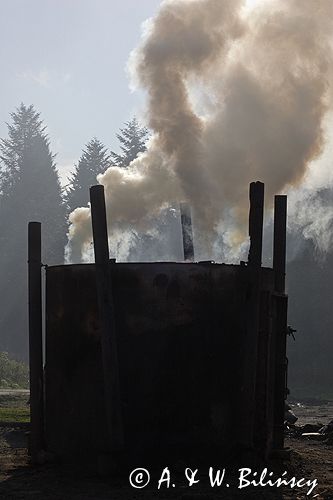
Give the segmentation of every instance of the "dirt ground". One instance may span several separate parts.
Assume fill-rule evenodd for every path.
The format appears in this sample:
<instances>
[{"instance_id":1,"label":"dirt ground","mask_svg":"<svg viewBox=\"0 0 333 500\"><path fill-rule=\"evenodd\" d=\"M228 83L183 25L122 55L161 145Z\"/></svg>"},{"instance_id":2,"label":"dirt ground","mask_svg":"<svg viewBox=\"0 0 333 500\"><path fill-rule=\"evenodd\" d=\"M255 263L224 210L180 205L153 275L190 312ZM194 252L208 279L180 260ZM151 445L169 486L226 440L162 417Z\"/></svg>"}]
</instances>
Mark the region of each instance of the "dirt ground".
<instances>
[{"instance_id":1,"label":"dirt ground","mask_svg":"<svg viewBox=\"0 0 333 500\"><path fill-rule=\"evenodd\" d=\"M110 476L98 477L93 471L74 466L68 467L52 464L37 466L30 466L27 450L28 423L0 423L0 499L72 500L93 499L100 500L115 499L124 500L173 499L177 500L250 499L285 500L310 498L333 500L333 446L323 442L302 438L286 438L286 445L290 450L290 457L280 464L268 464L269 470L287 470L290 477L317 479L318 485L310 495L306 495L307 488L298 489L254 488L238 489L236 480L231 479L229 489L225 485L212 489L206 480L209 473L200 469L198 476L200 484L189 488L179 476L174 477L177 487L157 489L157 483L162 471L155 476L149 486L143 489L136 489L130 486L128 474L113 480ZM319 421L324 424L333 419L333 402L314 405L295 404L293 410L299 418L300 425ZM15 395L13 405L26 404L27 394ZM2 393L0 391L0 404L10 404L10 394L1 400Z\"/></svg>"}]
</instances>

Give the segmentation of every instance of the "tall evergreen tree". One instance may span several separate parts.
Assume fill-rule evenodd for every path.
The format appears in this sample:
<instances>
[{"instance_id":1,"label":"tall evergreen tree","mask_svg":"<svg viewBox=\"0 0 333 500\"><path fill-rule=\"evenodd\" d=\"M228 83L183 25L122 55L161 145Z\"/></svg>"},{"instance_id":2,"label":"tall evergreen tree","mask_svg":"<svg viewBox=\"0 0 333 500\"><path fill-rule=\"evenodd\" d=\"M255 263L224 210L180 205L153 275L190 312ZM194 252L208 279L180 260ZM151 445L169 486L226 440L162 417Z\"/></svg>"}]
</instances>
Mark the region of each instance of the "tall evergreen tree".
<instances>
[{"instance_id":1,"label":"tall evergreen tree","mask_svg":"<svg viewBox=\"0 0 333 500\"><path fill-rule=\"evenodd\" d=\"M146 127L141 127L136 117L125 123L125 127L120 129L120 133L116 135L120 143L121 154L119 154L112 151L111 154L112 161L115 166L123 167L125 168L137 157L140 152L146 151L146 143L148 138L149 132Z\"/></svg>"},{"instance_id":2,"label":"tall evergreen tree","mask_svg":"<svg viewBox=\"0 0 333 500\"><path fill-rule=\"evenodd\" d=\"M12 192L13 187L17 184L24 169L24 160L27 150L34 138L40 135L47 141L44 127L39 114L34 109L32 105L27 108L22 102L20 106L15 112L11 113L12 123L7 123L8 131L8 139L0 139L1 182L1 193L4 197L8 197Z\"/></svg>"},{"instance_id":3,"label":"tall evergreen tree","mask_svg":"<svg viewBox=\"0 0 333 500\"><path fill-rule=\"evenodd\" d=\"M66 195L66 201L69 212L73 211L75 208L87 205L89 198L89 187L95 184L97 175L104 172L110 165L110 155L105 147L97 138L94 138L88 142L83 152L72 176L70 179L70 185Z\"/></svg>"},{"instance_id":4,"label":"tall evergreen tree","mask_svg":"<svg viewBox=\"0 0 333 500\"><path fill-rule=\"evenodd\" d=\"M6 350L19 357L24 357L27 353L26 311L27 295L26 271L27 251L27 225L30 220L42 221L43 243L43 260L48 264L61 264L63 260L66 228L65 223L65 208L62 200L59 180L54 161L54 157L50 151L49 142L40 114L33 107L22 104L11 116L13 122L8 125L8 138L0 140L1 177L0 214L0 289L1 293L0 312L1 349Z\"/></svg>"}]
</instances>

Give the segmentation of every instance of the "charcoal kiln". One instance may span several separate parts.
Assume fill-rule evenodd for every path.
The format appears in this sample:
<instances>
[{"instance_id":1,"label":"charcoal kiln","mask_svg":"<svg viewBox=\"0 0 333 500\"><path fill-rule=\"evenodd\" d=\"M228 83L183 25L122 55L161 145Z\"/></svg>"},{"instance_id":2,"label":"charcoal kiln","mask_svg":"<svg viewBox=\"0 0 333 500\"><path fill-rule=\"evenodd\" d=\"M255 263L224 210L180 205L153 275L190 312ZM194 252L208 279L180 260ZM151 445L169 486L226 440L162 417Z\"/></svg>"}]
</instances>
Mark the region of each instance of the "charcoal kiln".
<instances>
[{"instance_id":1,"label":"charcoal kiln","mask_svg":"<svg viewBox=\"0 0 333 500\"><path fill-rule=\"evenodd\" d=\"M266 457L273 451L283 449L283 418L286 386L287 297L284 290L286 243L286 196L275 196L275 215L273 268L261 267L264 197L264 184L257 182L250 185L250 216L249 224L250 248L248 262L232 265L209 262L194 262L193 238L190 209L185 205L181 206L185 262L119 263L109 259L109 254L103 186L91 187L91 200L95 263L46 267L45 336L45 357L43 370L41 333L42 315L41 298L40 223L29 223L30 345L31 401L31 452L34 457L42 447L64 460L107 453L146 457L162 453L175 457L216 449L224 456L240 449L252 450Z\"/></svg>"}]
</instances>

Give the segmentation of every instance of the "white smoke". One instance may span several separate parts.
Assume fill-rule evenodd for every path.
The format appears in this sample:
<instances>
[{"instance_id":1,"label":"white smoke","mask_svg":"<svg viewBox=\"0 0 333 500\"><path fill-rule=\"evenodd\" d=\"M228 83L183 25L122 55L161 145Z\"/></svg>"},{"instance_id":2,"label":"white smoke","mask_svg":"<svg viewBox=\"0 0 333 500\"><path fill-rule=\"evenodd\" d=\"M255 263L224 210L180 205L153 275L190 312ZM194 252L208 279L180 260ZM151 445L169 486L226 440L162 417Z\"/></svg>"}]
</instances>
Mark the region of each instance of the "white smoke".
<instances>
[{"instance_id":1,"label":"white smoke","mask_svg":"<svg viewBox=\"0 0 333 500\"><path fill-rule=\"evenodd\" d=\"M309 164L321 155L324 145L324 121L331 104L332 52L333 4L332 0L273 0L259 4L252 10L245 9L246 2L239 0L168 0L163 2L155 18L146 24L144 37L140 46L131 56L131 67L135 69L135 81L146 90L147 98L147 123L154 133L147 150L126 169L111 167L97 180L105 186L110 237L118 258L125 260L141 235L159 235L159 218L165 217L168 208L186 200L192 207L195 226L196 257L221 259L221 248L225 248L224 255L239 255L246 241L249 183L255 179L265 182L268 207L274 194L302 185ZM70 258L75 262L89 253L91 235L90 208L79 208L72 213L68 247ZM308 224L313 212L297 211L299 225L307 228L308 234L323 240L324 231Z\"/></svg>"}]
</instances>

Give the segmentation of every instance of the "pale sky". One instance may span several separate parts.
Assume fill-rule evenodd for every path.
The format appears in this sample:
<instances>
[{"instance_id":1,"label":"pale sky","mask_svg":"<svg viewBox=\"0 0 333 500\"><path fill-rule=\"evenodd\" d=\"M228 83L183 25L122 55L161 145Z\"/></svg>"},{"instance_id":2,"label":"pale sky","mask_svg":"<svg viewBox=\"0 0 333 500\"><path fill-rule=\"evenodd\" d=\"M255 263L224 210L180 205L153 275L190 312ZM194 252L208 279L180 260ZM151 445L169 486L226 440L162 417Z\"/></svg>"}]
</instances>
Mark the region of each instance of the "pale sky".
<instances>
[{"instance_id":1,"label":"pale sky","mask_svg":"<svg viewBox=\"0 0 333 500\"><path fill-rule=\"evenodd\" d=\"M140 38L142 23L156 12L161 0L0 0L0 61L1 67L0 90L0 138L8 135L5 122L10 120L9 114L22 102L35 105L47 125L53 153L57 153L56 161L60 172L64 172L77 161L85 144L95 135L109 147L117 148L116 134L123 123L134 115L139 115L143 107L142 95L129 91L129 82L126 70L126 64L131 50L136 47Z\"/></svg>"}]
</instances>

